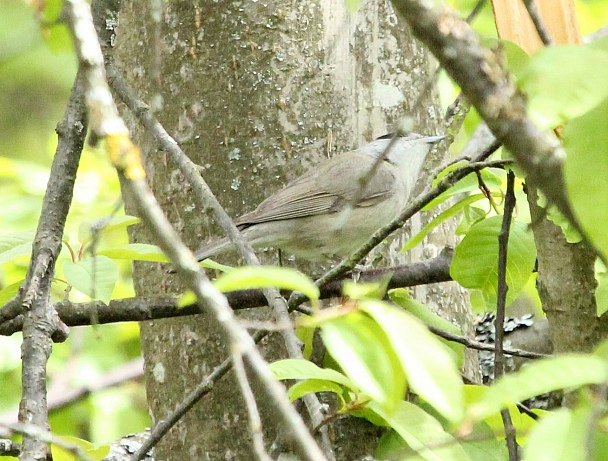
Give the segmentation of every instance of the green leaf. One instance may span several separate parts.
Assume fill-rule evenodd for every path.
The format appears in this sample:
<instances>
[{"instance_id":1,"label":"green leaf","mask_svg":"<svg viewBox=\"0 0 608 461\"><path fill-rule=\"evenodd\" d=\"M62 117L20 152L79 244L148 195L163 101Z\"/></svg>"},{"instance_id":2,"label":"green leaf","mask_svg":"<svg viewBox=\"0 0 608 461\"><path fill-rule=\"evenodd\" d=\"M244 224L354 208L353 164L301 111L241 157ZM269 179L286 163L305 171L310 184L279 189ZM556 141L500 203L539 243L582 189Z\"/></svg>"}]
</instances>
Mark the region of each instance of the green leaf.
<instances>
[{"instance_id":1,"label":"green leaf","mask_svg":"<svg viewBox=\"0 0 608 461\"><path fill-rule=\"evenodd\" d=\"M113 259L122 259L159 262L168 262L169 258L164 254L160 248L155 245L140 243L133 243L107 249L97 252L98 255L103 255Z\"/></svg>"},{"instance_id":2,"label":"green leaf","mask_svg":"<svg viewBox=\"0 0 608 461\"><path fill-rule=\"evenodd\" d=\"M184 293L180 295L176 303L176 307L179 309L183 308L190 305L197 303L197 298L196 294L192 291L189 290Z\"/></svg>"},{"instance_id":3,"label":"green leaf","mask_svg":"<svg viewBox=\"0 0 608 461\"><path fill-rule=\"evenodd\" d=\"M470 436L474 441L460 440L459 443L466 453L471 461L506 461L508 458L508 454L504 439L499 440L484 422L476 424ZM425 458L416 454L394 430L389 430L384 433L381 438L374 453L374 459L408 461L413 461L424 460Z\"/></svg>"},{"instance_id":4,"label":"green leaf","mask_svg":"<svg viewBox=\"0 0 608 461\"><path fill-rule=\"evenodd\" d=\"M477 207L472 206L468 206L463 209L463 214L455 232L457 236L458 235L464 235L469 232L470 228L475 224L479 222L484 219L488 215L487 211Z\"/></svg>"},{"instance_id":5,"label":"green leaf","mask_svg":"<svg viewBox=\"0 0 608 461\"><path fill-rule=\"evenodd\" d=\"M422 242L423 239L434 229L444 222L460 213L471 204L487 198L482 194L476 194L464 198L443 211L422 228L420 232L406 242L400 252L405 252L415 247Z\"/></svg>"},{"instance_id":6,"label":"green leaf","mask_svg":"<svg viewBox=\"0 0 608 461\"><path fill-rule=\"evenodd\" d=\"M35 236L35 230L29 230L27 231L11 233L0 236L0 264L9 262L18 257L23 256L31 255L32 249L32 243Z\"/></svg>"},{"instance_id":7,"label":"green leaf","mask_svg":"<svg viewBox=\"0 0 608 461\"><path fill-rule=\"evenodd\" d=\"M469 457L453 436L445 431L439 421L434 418L419 407L409 402L401 401L396 411L392 413L385 412L380 406L373 402L369 406L380 416L402 437L409 447L417 452L422 459L432 461L470 461Z\"/></svg>"},{"instance_id":8,"label":"green leaf","mask_svg":"<svg viewBox=\"0 0 608 461\"><path fill-rule=\"evenodd\" d=\"M374 459L387 460L402 460L412 461L416 460L415 453L405 442L401 436L399 436L397 432L391 429L384 432L379 440L373 455Z\"/></svg>"},{"instance_id":9,"label":"green leaf","mask_svg":"<svg viewBox=\"0 0 608 461\"><path fill-rule=\"evenodd\" d=\"M591 459L596 460L603 460L608 459L608 434L606 434L602 431L596 431L594 439L592 444L594 449L594 453L592 454Z\"/></svg>"},{"instance_id":10,"label":"green leaf","mask_svg":"<svg viewBox=\"0 0 608 461\"><path fill-rule=\"evenodd\" d=\"M44 3L43 18L44 22L54 22L59 21L62 7L62 0L46 0Z\"/></svg>"},{"instance_id":11,"label":"green leaf","mask_svg":"<svg viewBox=\"0 0 608 461\"><path fill-rule=\"evenodd\" d=\"M384 332L373 319L363 313L356 311L343 316L326 320L321 326L321 336L328 351L344 372L361 391L368 395L389 411L395 408L397 404L404 396L406 387L405 378L396 354Z\"/></svg>"},{"instance_id":12,"label":"green leaf","mask_svg":"<svg viewBox=\"0 0 608 461\"><path fill-rule=\"evenodd\" d=\"M85 440L70 436L60 436L61 439L68 445L79 447L84 453L90 461L100 461L108 455L110 451L110 445L94 445ZM67 450L57 445L53 444L51 446L53 461L79 461L80 459Z\"/></svg>"},{"instance_id":13,"label":"green leaf","mask_svg":"<svg viewBox=\"0 0 608 461\"><path fill-rule=\"evenodd\" d=\"M294 401L310 393L325 392L331 392L337 395L342 401L343 388L334 382L325 380L315 379L309 379L295 383L288 391L288 396L291 401ZM340 404L344 405L343 400Z\"/></svg>"},{"instance_id":14,"label":"green leaf","mask_svg":"<svg viewBox=\"0 0 608 461\"><path fill-rule=\"evenodd\" d=\"M597 345L593 351L593 354L606 360L608 360L608 340L604 340L598 345Z\"/></svg>"},{"instance_id":15,"label":"green leaf","mask_svg":"<svg viewBox=\"0 0 608 461\"><path fill-rule=\"evenodd\" d=\"M63 265L63 269L64 275L68 283L82 293L92 298L100 300L107 304L111 299L114 287L118 277L118 270L114 261L105 256L98 256L75 263L66 260Z\"/></svg>"},{"instance_id":16,"label":"green leaf","mask_svg":"<svg viewBox=\"0 0 608 461\"><path fill-rule=\"evenodd\" d=\"M235 268L231 266L226 265L216 262L209 258L208 258L198 263L202 266L202 267L215 270L226 273L233 271Z\"/></svg>"},{"instance_id":17,"label":"green leaf","mask_svg":"<svg viewBox=\"0 0 608 461\"><path fill-rule=\"evenodd\" d=\"M479 314L483 314L487 309L487 302L483 292L480 290L469 290L469 299L472 309L473 313ZM490 307L494 310L494 305Z\"/></svg>"},{"instance_id":18,"label":"green leaf","mask_svg":"<svg viewBox=\"0 0 608 461\"><path fill-rule=\"evenodd\" d=\"M23 279L19 281L4 287L0 292L0 307L2 306L16 295L24 281Z\"/></svg>"},{"instance_id":19,"label":"green leaf","mask_svg":"<svg viewBox=\"0 0 608 461\"><path fill-rule=\"evenodd\" d=\"M467 413L468 418L472 420L479 420L498 412L508 404L514 404L538 395L561 389L577 388L584 385L605 383L608 379L608 367L603 359L597 356L580 354L569 354L556 357L542 359L532 362L520 371L501 378L488 388L479 401L471 405Z\"/></svg>"},{"instance_id":20,"label":"green leaf","mask_svg":"<svg viewBox=\"0 0 608 461\"><path fill-rule=\"evenodd\" d=\"M378 299L383 299L386 294L388 284L393 274L388 273L381 280L372 282L358 283L350 281L346 281L343 283L342 292L344 296L354 300L358 300L367 298Z\"/></svg>"},{"instance_id":21,"label":"green leaf","mask_svg":"<svg viewBox=\"0 0 608 461\"><path fill-rule=\"evenodd\" d=\"M313 352L314 347L315 329L302 324L302 321L307 322L311 317L305 314L303 314L297 319L295 331L298 338L303 344L302 352L305 359L309 359Z\"/></svg>"},{"instance_id":22,"label":"green leaf","mask_svg":"<svg viewBox=\"0 0 608 461\"><path fill-rule=\"evenodd\" d=\"M456 184L433 200L422 209L426 211L431 210L440 204L452 197L459 194L466 193L479 190L479 182L476 173L471 173L456 183ZM483 180L488 187L499 189L503 184L502 179L488 169L480 171ZM451 165L440 173L433 182L433 186L436 186L443 177L447 176L447 174L459 167L466 165L466 162L462 162Z\"/></svg>"},{"instance_id":23,"label":"green leaf","mask_svg":"<svg viewBox=\"0 0 608 461\"><path fill-rule=\"evenodd\" d=\"M608 95L608 51L597 46L583 45L579 46L564 46L546 47L534 54L518 75L518 84L528 97L528 114L543 128L552 128L568 120L582 115L598 106Z\"/></svg>"},{"instance_id":24,"label":"green leaf","mask_svg":"<svg viewBox=\"0 0 608 461\"><path fill-rule=\"evenodd\" d=\"M330 381L343 385L350 388L354 387L352 381L341 373L331 369L320 368L315 364L307 360L299 359L284 359L269 364L270 369L278 380L295 379L301 380L312 379Z\"/></svg>"},{"instance_id":25,"label":"green leaf","mask_svg":"<svg viewBox=\"0 0 608 461\"><path fill-rule=\"evenodd\" d=\"M100 230L103 236L111 232L118 230L125 229L129 226L140 223L141 222L140 218L127 215L117 215L112 217ZM95 220L93 221L84 221L79 225L78 239L80 243L84 245L90 241L92 236L92 225L99 225L99 220Z\"/></svg>"},{"instance_id":26,"label":"green leaf","mask_svg":"<svg viewBox=\"0 0 608 461\"><path fill-rule=\"evenodd\" d=\"M608 272L599 259L596 262L595 277L598 285L595 291L596 306L597 312L597 316L600 317L606 312L608 311Z\"/></svg>"},{"instance_id":27,"label":"green leaf","mask_svg":"<svg viewBox=\"0 0 608 461\"><path fill-rule=\"evenodd\" d=\"M463 386L459 371L448 348L437 339L420 321L410 314L389 304L377 301L365 301L360 303L360 308L371 316L380 326L388 337L406 374L411 389L449 420L455 422L460 420L464 414L463 403Z\"/></svg>"},{"instance_id":28,"label":"green leaf","mask_svg":"<svg viewBox=\"0 0 608 461\"><path fill-rule=\"evenodd\" d=\"M284 289L295 290L302 292L312 300L317 300L319 297L319 290L312 280L300 272L292 268L264 266L258 267L245 266L245 267L236 268L227 273L223 274L214 281L214 285L222 292L228 292L238 290L256 288L263 288L272 286Z\"/></svg>"},{"instance_id":29,"label":"green leaf","mask_svg":"<svg viewBox=\"0 0 608 461\"><path fill-rule=\"evenodd\" d=\"M466 440L459 442L472 461L504 461L508 459L508 452L503 436L500 441L496 436L488 424L484 422L478 422L473 428L471 435L472 440ZM517 441L521 443L519 436Z\"/></svg>"},{"instance_id":30,"label":"green leaf","mask_svg":"<svg viewBox=\"0 0 608 461\"><path fill-rule=\"evenodd\" d=\"M526 436L536 424L535 420L527 414L520 412L516 404L512 403L504 406L510 413L513 425L516 429L518 441L522 444L525 444ZM464 385L464 395L467 408L473 403L480 401L488 391L488 387L479 385ZM483 419L483 422L500 438L504 439L505 430L503 421L500 412L496 412ZM541 416L547 412L543 410L533 409L532 412L538 416ZM477 428L478 421L473 425Z\"/></svg>"},{"instance_id":31,"label":"green leaf","mask_svg":"<svg viewBox=\"0 0 608 461\"><path fill-rule=\"evenodd\" d=\"M569 122L564 128L564 147L567 153L564 163L564 172L567 192L576 214L592 242L604 255L608 255L608 234L605 230L605 225L608 219L608 184L605 180L608 174L608 130L606 130L606 120L608 120L608 98L590 112Z\"/></svg>"},{"instance_id":32,"label":"green leaf","mask_svg":"<svg viewBox=\"0 0 608 461\"><path fill-rule=\"evenodd\" d=\"M46 0L44 3L43 20L41 27L41 33L43 38L50 50L56 53L73 50L72 39L68 28L66 24L62 22L60 17L62 6L62 0Z\"/></svg>"},{"instance_id":33,"label":"green leaf","mask_svg":"<svg viewBox=\"0 0 608 461\"><path fill-rule=\"evenodd\" d=\"M480 290L483 294L486 306L490 309L496 308L498 277L498 237L502 224L502 216L494 216L478 223L473 226L456 249L450 270L451 276L464 287L469 289ZM507 253L506 281L509 288L507 295L507 303L512 302L526 284L533 270L536 258L534 239L526 224L521 222L514 222L510 232Z\"/></svg>"},{"instance_id":34,"label":"green leaf","mask_svg":"<svg viewBox=\"0 0 608 461\"><path fill-rule=\"evenodd\" d=\"M587 447L589 424L592 413L591 409L583 407L572 410L565 408L559 409L542 418L529 436L524 452L523 458L530 461L584 461L590 459Z\"/></svg>"},{"instance_id":35,"label":"green leaf","mask_svg":"<svg viewBox=\"0 0 608 461\"><path fill-rule=\"evenodd\" d=\"M45 25L41 26L42 37L51 51L56 54L63 52L73 52L73 44L71 35L69 29L66 24L60 23L56 23L51 25Z\"/></svg>"},{"instance_id":36,"label":"green leaf","mask_svg":"<svg viewBox=\"0 0 608 461\"><path fill-rule=\"evenodd\" d=\"M457 335L462 336L462 332L459 327L433 312L430 308L412 298L409 292L403 288L391 290L388 293L391 300L419 319L427 325L432 326L441 330ZM437 337L440 341L454 352L457 366L460 368L464 363L465 345Z\"/></svg>"},{"instance_id":37,"label":"green leaf","mask_svg":"<svg viewBox=\"0 0 608 461\"><path fill-rule=\"evenodd\" d=\"M519 75L523 69L527 66L530 60L530 56L520 47L516 43L506 40L499 40L500 43L506 57L506 65L509 71L515 75Z\"/></svg>"}]
</instances>

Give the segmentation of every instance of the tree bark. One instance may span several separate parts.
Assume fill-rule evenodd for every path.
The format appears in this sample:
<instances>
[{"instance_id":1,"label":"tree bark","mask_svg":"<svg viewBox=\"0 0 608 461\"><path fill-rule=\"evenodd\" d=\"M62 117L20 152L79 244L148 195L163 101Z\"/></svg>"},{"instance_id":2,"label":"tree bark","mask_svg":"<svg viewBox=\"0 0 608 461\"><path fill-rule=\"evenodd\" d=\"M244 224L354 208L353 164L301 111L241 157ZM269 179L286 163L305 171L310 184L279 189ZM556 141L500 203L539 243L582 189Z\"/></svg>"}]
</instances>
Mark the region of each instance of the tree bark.
<instances>
[{"instance_id":1,"label":"tree bark","mask_svg":"<svg viewBox=\"0 0 608 461\"><path fill-rule=\"evenodd\" d=\"M440 132L441 115L434 89L427 96L419 97L435 67L427 51L414 39L386 1L364 3L356 13L348 13L342 2L290 2L278 0L267 2L166 2L164 11L151 11L149 2L127 2L122 9L116 47L117 63L140 94L156 111L159 119L191 158L203 168L203 176L229 213L235 217L254 208L262 199L324 157L356 147L393 129L393 123L406 112L415 117L415 130L422 133ZM163 419L213 368L228 356L219 334L210 328L204 316L142 323L141 331L149 405L153 422ZM237 383L232 378L223 380L157 447L156 459L252 459L245 412ZM166 213L193 250L219 232L206 212L195 207L188 193L190 187L164 153L158 150L127 114L135 139L143 149L149 182ZM345 419L334 429L337 459L354 460L373 452L378 429L359 420ZM138 296L150 296L180 291L180 281L157 264L137 263L133 271ZM416 292L422 301L433 299L434 306L459 306L447 316L467 325L466 304L459 289L440 287ZM454 232L443 230L431 236L430 243L410 257L416 258L436 256ZM285 356L276 336L260 345L269 361ZM278 432L260 401L266 442L269 446ZM404 259L395 240L385 246L386 265ZM257 309L241 314L243 320L268 320L268 310ZM145 229L139 228L132 233L133 242L152 242ZM260 255L265 263L276 263L274 251ZM318 272L320 268L297 264L305 271Z\"/></svg>"},{"instance_id":2,"label":"tree bark","mask_svg":"<svg viewBox=\"0 0 608 461\"><path fill-rule=\"evenodd\" d=\"M608 316L598 317L595 297L596 281L594 271L596 253L584 243L568 243L560 227L547 219L545 210L538 206L538 191L528 184L528 201L530 205L535 240L537 248L538 270L537 286L540 298L549 323L549 329L555 353L573 352L574 351L589 352L605 338L608 331Z\"/></svg>"}]
</instances>

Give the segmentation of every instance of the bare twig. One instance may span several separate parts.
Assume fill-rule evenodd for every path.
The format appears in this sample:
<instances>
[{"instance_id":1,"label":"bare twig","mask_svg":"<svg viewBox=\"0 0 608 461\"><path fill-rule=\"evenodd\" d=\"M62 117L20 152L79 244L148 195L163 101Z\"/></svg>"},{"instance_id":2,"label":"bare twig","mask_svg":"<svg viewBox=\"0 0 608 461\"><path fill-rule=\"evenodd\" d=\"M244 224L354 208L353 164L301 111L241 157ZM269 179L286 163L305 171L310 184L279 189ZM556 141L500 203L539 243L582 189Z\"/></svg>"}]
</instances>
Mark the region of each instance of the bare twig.
<instances>
[{"instance_id":1,"label":"bare twig","mask_svg":"<svg viewBox=\"0 0 608 461\"><path fill-rule=\"evenodd\" d=\"M212 209L216 219L236 246L248 265L259 267L260 263L251 246L243 237L201 176L197 167L185 154L160 123L154 118L145 104L136 97L133 90L119 73L110 60L108 60L107 69L114 89L121 98L138 118L144 127L151 133L162 148L170 154L188 180L193 185L194 197L203 209ZM277 289L267 288L262 291L268 303L272 307L276 322L280 324L290 322L287 305ZM292 329L287 329L280 331L290 358L303 358L299 341ZM310 394L304 399L312 421L321 421L323 417L321 413L321 405L316 395ZM322 436L325 454L331 457L331 443L328 433L324 432Z\"/></svg>"},{"instance_id":2,"label":"bare twig","mask_svg":"<svg viewBox=\"0 0 608 461\"><path fill-rule=\"evenodd\" d=\"M489 155L487 150L482 153L470 163L454 170L444 177L436 186L429 189L421 194L409 203L405 210L392 223L376 232L369 241L349 257L333 268L314 282L319 286L323 286L336 279L351 270L376 246L393 232L403 226L411 217L434 199L451 187L466 176L471 173L496 164L491 162L476 161L480 158L485 158ZM303 303L307 298L301 293L293 293L289 299L289 306L291 310L295 309Z\"/></svg>"},{"instance_id":3,"label":"bare twig","mask_svg":"<svg viewBox=\"0 0 608 461\"><path fill-rule=\"evenodd\" d=\"M51 411L61 409L78 402L90 395L104 390L110 388L122 385L126 382L141 378L143 375L143 359L139 357L110 370L93 383L73 388L67 383L63 383L58 386L52 381L48 394L48 410ZM13 422L14 416L13 411L8 411L0 416L0 422Z\"/></svg>"},{"instance_id":4,"label":"bare twig","mask_svg":"<svg viewBox=\"0 0 608 461\"><path fill-rule=\"evenodd\" d=\"M66 450L79 459L86 461L92 461L79 445L67 442L65 438L56 435L33 424L25 423L4 423L0 422L0 436L7 436L13 434L21 434L25 438L36 440L40 441L45 447L49 444L53 444ZM20 459L25 459L27 453L25 444L21 445ZM35 459L46 459L46 456L41 458Z\"/></svg>"},{"instance_id":5,"label":"bare twig","mask_svg":"<svg viewBox=\"0 0 608 461\"><path fill-rule=\"evenodd\" d=\"M505 373L504 342L504 328L506 301L508 286L506 280L507 256L509 235L511 227L512 215L515 204L515 198L513 190L515 177L513 171L509 171L507 177L507 189L504 207L502 226L498 236L498 265L497 307L495 319L495 347L494 376L496 380Z\"/></svg>"},{"instance_id":6,"label":"bare twig","mask_svg":"<svg viewBox=\"0 0 608 461\"><path fill-rule=\"evenodd\" d=\"M462 344L471 349L494 352L496 349L496 345L488 344L473 340L441 330L435 327L426 325L432 333L445 339L452 342L456 342ZM549 355L545 354L522 350L523 349L506 348L508 349L503 348L503 353L508 355L521 357L523 358L536 359L549 357Z\"/></svg>"},{"instance_id":7,"label":"bare twig","mask_svg":"<svg viewBox=\"0 0 608 461\"><path fill-rule=\"evenodd\" d=\"M56 259L60 253L63 230L71 202L76 172L86 133L86 115L83 98L83 88L77 75L63 120L58 124L59 143L54 157L49 181L43 202L41 214L33 248L31 260L23 290L25 306L22 310L23 334L22 357L23 363L22 372L23 395L20 413L20 420L37 425L43 429L47 427L48 412L46 398L46 365L51 349L51 337L63 341L67 336L67 330L63 330L50 302L50 290ZM23 441L23 456L27 459L44 459L47 448L45 442L25 434Z\"/></svg>"},{"instance_id":8,"label":"bare twig","mask_svg":"<svg viewBox=\"0 0 608 461\"><path fill-rule=\"evenodd\" d=\"M431 325L427 325L427 328L434 334L452 342L456 342L462 344L471 349L494 352L496 349L495 345L484 343L466 338L440 329ZM512 348L502 349L505 354L531 359L536 359L549 357L550 355L519 349ZM302 312L308 315L313 315L314 313L313 308L302 307Z\"/></svg>"},{"instance_id":9,"label":"bare twig","mask_svg":"<svg viewBox=\"0 0 608 461\"><path fill-rule=\"evenodd\" d=\"M469 24L473 22L473 21L479 14L480 13L487 2L487 0L478 0L473 9L470 13L465 20Z\"/></svg>"},{"instance_id":10,"label":"bare twig","mask_svg":"<svg viewBox=\"0 0 608 461\"><path fill-rule=\"evenodd\" d=\"M450 76L461 88L466 97L474 106L498 140L506 146L534 183L538 185L550 202L556 206L581 234L585 235L573 212L565 192L562 168L564 155L559 146L549 135L538 129L526 114L526 102L511 78L503 69L499 60L490 50L481 46L475 33L468 24L457 16L449 7L419 0L392 0L393 5L410 26L414 35L428 46Z\"/></svg>"},{"instance_id":11,"label":"bare twig","mask_svg":"<svg viewBox=\"0 0 608 461\"><path fill-rule=\"evenodd\" d=\"M187 396L174 411L156 424L140 448L131 459L133 461L139 461L145 458L146 455L177 422L198 402L211 391L216 383L231 369L232 365L231 359L226 359L219 365L198 385L196 389ZM259 342L262 338L266 336L266 332L257 332L252 336L255 343Z\"/></svg>"},{"instance_id":12,"label":"bare twig","mask_svg":"<svg viewBox=\"0 0 608 461\"><path fill-rule=\"evenodd\" d=\"M176 266L182 277L196 295L202 308L206 310L226 334L231 350L241 353L256 379L261 383L261 389L269 399L273 401L276 414L283 424L286 431L293 439L296 450L302 458L312 461L325 460L326 458L313 439L298 414L289 403L285 391L281 385L275 381L266 363L262 358L251 337L239 325L225 298L211 283L199 269L194 257L181 241L155 200L151 192L142 180L128 181L119 169L119 175L123 176L125 191L131 198L143 223L149 227L157 237L159 245L172 261L179 262Z\"/></svg>"},{"instance_id":13,"label":"bare twig","mask_svg":"<svg viewBox=\"0 0 608 461\"><path fill-rule=\"evenodd\" d=\"M514 189L515 175L512 170L507 173L507 189L505 201L503 218L501 230L498 236L498 267L497 310L495 320L495 345L494 374L495 380L504 374L505 370L504 341L504 326L506 303L508 288L506 278L508 243L515 201ZM501 412L509 455L509 461L517 461L519 458L519 452L516 437L516 430L512 422L510 414L508 409L503 409Z\"/></svg>"},{"instance_id":14,"label":"bare twig","mask_svg":"<svg viewBox=\"0 0 608 461\"><path fill-rule=\"evenodd\" d=\"M111 300L109 304L98 301L80 303L68 301L61 301L55 305L58 316L68 327L75 326L91 325L92 311L95 311L98 323L103 324L134 321L142 321L201 314L201 310L197 304L179 307L175 297L137 297ZM449 271L453 250L446 247L437 257L420 262L378 270L363 271L358 279L363 282L371 282L389 277L387 288L397 288L444 282L452 280ZM267 301L261 290L251 289L231 292L226 294L229 304L233 310L238 310L266 306ZM342 295L342 281L350 279L349 275L321 287L320 298L326 299ZM0 335L8 336L22 330L23 316L19 314L16 318L0 322ZM289 296L291 292L283 291L282 296Z\"/></svg>"},{"instance_id":15,"label":"bare twig","mask_svg":"<svg viewBox=\"0 0 608 461\"><path fill-rule=\"evenodd\" d=\"M250 431L253 441L254 453L259 461L272 461L265 448L264 443L261 419L254 394L248 381L242 357L240 353L232 353L232 364L246 405L249 418L249 425Z\"/></svg>"},{"instance_id":16,"label":"bare twig","mask_svg":"<svg viewBox=\"0 0 608 461\"><path fill-rule=\"evenodd\" d=\"M554 43L548 32L536 7L534 0L522 0L530 17L539 36L541 40L545 46L552 46Z\"/></svg>"},{"instance_id":17,"label":"bare twig","mask_svg":"<svg viewBox=\"0 0 608 461\"><path fill-rule=\"evenodd\" d=\"M73 36L78 58L84 69L85 95L87 106L94 115L91 124L94 134L105 139L107 151L123 182L124 192L130 196L143 222L156 235L159 244L177 268L184 280L197 296L201 307L206 309L229 340L229 346L233 353L240 353L248 364L266 396L274 402L277 417L281 419L288 433L293 437L296 450L302 458L313 461L326 459L295 411L290 405L284 390L273 378L271 372L257 350L250 336L238 324L226 300L200 270L192 254L180 240L144 181L145 174L141 161L139 149L132 145L125 126L119 116L105 80L104 60L94 27L89 5L81 0L67 0L65 6ZM195 176L196 168L192 168L191 175Z\"/></svg>"}]
</instances>

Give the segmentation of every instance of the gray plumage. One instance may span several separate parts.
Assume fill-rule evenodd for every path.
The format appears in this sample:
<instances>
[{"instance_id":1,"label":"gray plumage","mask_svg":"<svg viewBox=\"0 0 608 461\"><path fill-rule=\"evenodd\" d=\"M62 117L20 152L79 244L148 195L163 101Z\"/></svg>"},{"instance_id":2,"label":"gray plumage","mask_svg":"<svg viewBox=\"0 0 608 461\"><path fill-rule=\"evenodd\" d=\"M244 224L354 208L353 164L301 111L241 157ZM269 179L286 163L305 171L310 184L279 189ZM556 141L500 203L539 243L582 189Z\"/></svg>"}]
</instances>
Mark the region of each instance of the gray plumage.
<instances>
[{"instance_id":1,"label":"gray plumage","mask_svg":"<svg viewBox=\"0 0 608 461\"><path fill-rule=\"evenodd\" d=\"M332 157L313 168L262 202L255 210L238 218L235 223L249 242L255 247L271 246L311 261L321 260L333 256L347 256L367 241L375 231L391 222L403 209L419 175L422 165L431 145L441 140L443 136L427 137L413 133L405 137L398 138L370 181L356 204L352 204L360 187L359 179L368 172L377 157L383 153L391 139L378 139L355 150ZM204 246L194 254L199 261L228 249L233 245L224 238Z\"/></svg>"}]
</instances>

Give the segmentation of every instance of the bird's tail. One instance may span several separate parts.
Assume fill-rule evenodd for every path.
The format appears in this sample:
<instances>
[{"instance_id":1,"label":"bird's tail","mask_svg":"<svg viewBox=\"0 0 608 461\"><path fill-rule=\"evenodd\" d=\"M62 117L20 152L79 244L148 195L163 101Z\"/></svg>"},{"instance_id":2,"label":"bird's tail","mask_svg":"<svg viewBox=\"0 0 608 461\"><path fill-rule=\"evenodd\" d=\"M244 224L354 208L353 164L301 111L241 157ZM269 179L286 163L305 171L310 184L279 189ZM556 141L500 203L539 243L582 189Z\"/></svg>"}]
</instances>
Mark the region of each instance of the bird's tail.
<instances>
[{"instance_id":1,"label":"bird's tail","mask_svg":"<svg viewBox=\"0 0 608 461\"><path fill-rule=\"evenodd\" d=\"M225 251L229 249L232 245L228 238L223 238L203 246L198 250L194 254L198 261L201 261L217 254Z\"/></svg>"}]
</instances>

